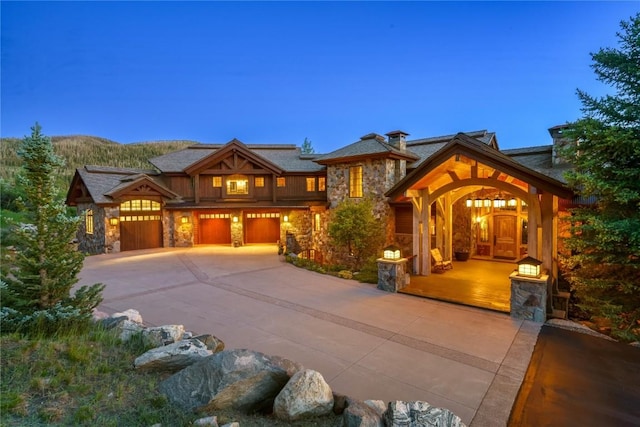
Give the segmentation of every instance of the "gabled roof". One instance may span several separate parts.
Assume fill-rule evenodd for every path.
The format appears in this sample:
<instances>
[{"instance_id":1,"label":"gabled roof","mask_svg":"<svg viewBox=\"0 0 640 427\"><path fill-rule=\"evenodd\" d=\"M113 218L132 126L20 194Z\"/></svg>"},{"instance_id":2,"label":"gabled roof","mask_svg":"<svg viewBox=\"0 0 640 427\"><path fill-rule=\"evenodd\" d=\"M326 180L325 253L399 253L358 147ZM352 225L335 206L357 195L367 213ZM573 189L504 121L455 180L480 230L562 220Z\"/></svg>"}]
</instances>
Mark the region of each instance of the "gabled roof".
<instances>
[{"instance_id":1,"label":"gabled roof","mask_svg":"<svg viewBox=\"0 0 640 427\"><path fill-rule=\"evenodd\" d=\"M260 158L262 162L266 162L285 172L303 172L313 173L323 171L323 167L313 162L313 159L319 155L306 155L302 154L299 148L292 144L243 144L244 147ZM193 164L201 162L206 158L213 155L227 145L225 144L198 144L184 149L151 159L148 161L164 173L182 173Z\"/></svg>"},{"instance_id":2,"label":"gabled roof","mask_svg":"<svg viewBox=\"0 0 640 427\"><path fill-rule=\"evenodd\" d=\"M448 142L413 170L385 194L389 197L394 198L402 195L408 189L419 181L428 173L455 155L462 155L492 167L543 190L564 198L570 197L572 193L563 183L551 177L536 171L516 161L507 155L502 153L492 146L478 140L463 133L458 133Z\"/></svg>"},{"instance_id":3,"label":"gabled roof","mask_svg":"<svg viewBox=\"0 0 640 427\"><path fill-rule=\"evenodd\" d=\"M157 176L157 172L150 170L96 166L88 166L78 168L75 173L67 195L67 204L71 205L75 204L73 193L78 186L82 184L86 189L93 202L97 204L112 204L117 202L113 199L128 189L134 188L146 182L152 188L160 194L168 198L174 198L179 196L163 185Z\"/></svg>"},{"instance_id":4,"label":"gabled roof","mask_svg":"<svg viewBox=\"0 0 640 427\"><path fill-rule=\"evenodd\" d=\"M147 175L143 174L138 174L131 176L127 176L121 180L121 184L113 188L108 192L104 194L110 197L116 199L128 193L130 193L145 187L145 192L149 193L154 192L166 198L172 199L180 197L179 195L160 184Z\"/></svg>"},{"instance_id":5,"label":"gabled roof","mask_svg":"<svg viewBox=\"0 0 640 427\"><path fill-rule=\"evenodd\" d=\"M420 157L419 160L407 166L409 168L416 168L424 161L433 155L453 139L457 135L453 134L443 136L419 139L407 141L407 149L416 154ZM484 144L497 150L499 149L495 133L484 130L477 130L479 131L464 132L464 134L479 141Z\"/></svg>"},{"instance_id":6,"label":"gabled roof","mask_svg":"<svg viewBox=\"0 0 640 427\"><path fill-rule=\"evenodd\" d=\"M386 142L384 137L373 132L362 137L361 140L327 154L320 156L313 161L321 165L349 162L361 159L370 158L388 158L415 161L419 159L419 156L407 150L402 150L397 147Z\"/></svg>"},{"instance_id":7,"label":"gabled roof","mask_svg":"<svg viewBox=\"0 0 640 427\"><path fill-rule=\"evenodd\" d=\"M207 168L211 165L221 161L231 153L238 153L245 158L264 169L278 175L282 174L283 170L282 168L261 156L258 155L244 144L235 138L222 147L188 166L183 171L190 175L193 175Z\"/></svg>"}]
</instances>

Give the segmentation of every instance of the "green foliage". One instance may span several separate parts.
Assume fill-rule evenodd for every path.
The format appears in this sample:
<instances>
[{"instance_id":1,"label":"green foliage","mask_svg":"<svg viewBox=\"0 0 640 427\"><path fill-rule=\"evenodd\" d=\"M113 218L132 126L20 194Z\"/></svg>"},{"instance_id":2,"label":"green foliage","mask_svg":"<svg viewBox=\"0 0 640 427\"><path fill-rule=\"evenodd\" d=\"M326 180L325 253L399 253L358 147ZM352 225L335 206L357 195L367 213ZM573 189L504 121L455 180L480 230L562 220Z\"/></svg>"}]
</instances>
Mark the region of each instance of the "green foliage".
<instances>
[{"instance_id":1,"label":"green foliage","mask_svg":"<svg viewBox=\"0 0 640 427\"><path fill-rule=\"evenodd\" d=\"M352 261L355 269L359 270L364 260L381 253L381 248L384 243L385 235L383 222L376 219L373 213L373 202L368 199L357 200L345 199L331 212L331 220L328 227L328 234L332 241L338 248L347 262Z\"/></svg>"},{"instance_id":2,"label":"green foliage","mask_svg":"<svg viewBox=\"0 0 640 427\"><path fill-rule=\"evenodd\" d=\"M315 150L312 145L312 142L305 137L305 138L301 147L301 153L304 154L311 154L315 153Z\"/></svg>"},{"instance_id":3,"label":"green foliage","mask_svg":"<svg viewBox=\"0 0 640 427\"><path fill-rule=\"evenodd\" d=\"M578 89L578 95L582 103L583 118L571 124L566 132L567 142L561 154L573 163L574 169L565 176L577 194L596 197L597 205L578 208L572 211L571 224L571 236L565 243L572 254L564 259L565 275L575 290L580 303L579 307L595 317L604 317L612 321L612 335L627 340L640 340L640 34L640 13L626 22L621 23L622 32L617 34L620 44L620 49L605 48L592 55L594 69L598 79L614 88L615 93L601 97L593 97Z\"/></svg>"},{"instance_id":4,"label":"green foliage","mask_svg":"<svg viewBox=\"0 0 640 427\"><path fill-rule=\"evenodd\" d=\"M66 207L60 198L54 181L56 172L63 164L63 160L54 154L50 139L40 133L40 126L35 124L30 137L25 137L18 153L24 162L23 169L19 178L25 190L24 205L25 222L14 228L16 252L10 263L2 262L2 285L0 289L2 300L2 314L0 318L2 329L38 334L58 333L63 329L72 329L84 326L90 318L92 309L100 303L103 285L97 284L90 287L83 286L71 297L70 292L82 267L84 256L71 244L78 226L79 218L66 215Z\"/></svg>"}]
</instances>

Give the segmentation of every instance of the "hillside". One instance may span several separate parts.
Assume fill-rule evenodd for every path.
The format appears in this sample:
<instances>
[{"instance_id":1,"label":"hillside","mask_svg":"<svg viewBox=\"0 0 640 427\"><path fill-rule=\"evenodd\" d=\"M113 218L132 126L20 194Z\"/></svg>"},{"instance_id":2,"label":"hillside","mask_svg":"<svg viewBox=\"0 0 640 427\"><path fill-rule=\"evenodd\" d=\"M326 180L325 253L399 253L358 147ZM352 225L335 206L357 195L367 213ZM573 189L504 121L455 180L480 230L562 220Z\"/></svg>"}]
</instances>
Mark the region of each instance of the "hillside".
<instances>
[{"instance_id":1,"label":"hillside","mask_svg":"<svg viewBox=\"0 0 640 427\"><path fill-rule=\"evenodd\" d=\"M121 167L152 168L147 159L184 148L198 143L194 141L166 141L144 142L132 144L123 144L103 138L92 136L55 136L51 138L56 153L64 158L66 166L58 178L58 184L66 190L74 173L76 168L86 165L96 165ZM16 138L0 138L0 178L12 183L21 165L21 159L16 155L22 139Z\"/></svg>"}]
</instances>

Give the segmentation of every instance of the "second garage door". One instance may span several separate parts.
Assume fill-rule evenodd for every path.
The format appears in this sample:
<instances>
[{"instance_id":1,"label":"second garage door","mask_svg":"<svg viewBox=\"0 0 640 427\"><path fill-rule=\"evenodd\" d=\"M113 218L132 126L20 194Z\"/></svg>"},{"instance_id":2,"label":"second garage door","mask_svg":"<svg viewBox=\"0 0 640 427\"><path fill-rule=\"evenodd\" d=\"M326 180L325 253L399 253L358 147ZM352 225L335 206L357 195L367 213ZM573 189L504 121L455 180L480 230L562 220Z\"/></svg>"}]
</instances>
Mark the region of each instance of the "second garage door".
<instances>
[{"instance_id":1,"label":"second garage door","mask_svg":"<svg viewBox=\"0 0 640 427\"><path fill-rule=\"evenodd\" d=\"M245 239L246 243L276 243L280 238L280 217L279 213L248 213L245 218L244 229L245 227Z\"/></svg>"},{"instance_id":2,"label":"second garage door","mask_svg":"<svg viewBox=\"0 0 640 427\"><path fill-rule=\"evenodd\" d=\"M199 217L200 237L199 242L202 244L231 244L231 227L229 214L201 214Z\"/></svg>"}]
</instances>

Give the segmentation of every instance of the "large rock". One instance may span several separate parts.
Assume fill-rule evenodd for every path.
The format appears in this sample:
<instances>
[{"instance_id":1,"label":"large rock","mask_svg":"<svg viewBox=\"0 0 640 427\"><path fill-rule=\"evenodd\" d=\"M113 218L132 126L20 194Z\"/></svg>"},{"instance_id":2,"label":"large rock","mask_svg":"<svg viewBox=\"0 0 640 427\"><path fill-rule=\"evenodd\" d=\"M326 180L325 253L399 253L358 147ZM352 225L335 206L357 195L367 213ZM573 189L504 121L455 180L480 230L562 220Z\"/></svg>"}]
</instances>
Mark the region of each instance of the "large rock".
<instances>
[{"instance_id":1,"label":"large rock","mask_svg":"<svg viewBox=\"0 0 640 427\"><path fill-rule=\"evenodd\" d=\"M114 313L111 317L115 318L122 317L126 317L133 322L143 325L143 321L142 317L138 311L134 309L129 309L122 312Z\"/></svg>"},{"instance_id":2,"label":"large rock","mask_svg":"<svg viewBox=\"0 0 640 427\"><path fill-rule=\"evenodd\" d=\"M219 352L182 370L160 383L160 391L168 397L169 401L184 409L193 410L211 410L232 408L247 413L271 410L273 401L294 373L303 369L299 364L282 358L242 349L237 349Z\"/></svg>"},{"instance_id":3,"label":"large rock","mask_svg":"<svg viewBox=\"0 0 640 427\"><path fill-rule=\"evenodd\" d=\"M130 320L125 316L114 318L112 317L102 320L102 325L107 329L111 329L115 330L117 334L121 341L126 342L133 336L143 331L144 327L138 323L134 322Z\"/></svg>"},{"instance_id":4,"label":"large rock","mask_svg":"<svg viewBox=\"0 0 640 427\"><path fill-rule=\"evenodd\" d=\"M135 368L142 371L167 372L172 373L185 368L213 354L204 343L196 339L190 339L152 349L143 354L135 359L134 364Z\"/></svg>"},{"instance_id":5,"label":"large rock","mask_svg":"<svg viewBox=\"0 0 640 427\"><path fill-rule=\"evenodd\" d=\"M208 349L215 353L220 352L224 350L225 346L224 342L218 338L212 335L208 334L202 334L192 338L198 340L205 344Z\"/></svg>"},{"instance_id":6,"label":"large rock","mask_svg":"<svg viewBox=\"0 0 640 427\"><path fill-rule=\"evenodd\" d=\"M401 401L394 401L389 403L385 418L387 427L465 427L460 418L447 409L440 408L432 406L426 402L418 401L407 402Z\"/></svg>"},{"instance_id":7,"label":"large rock","mask_svg":"<svg viewBox=\"0 0 640 427\"><path fill-rule=\"evenodd\" d=\"M181 341L185 333L185 329L183 325L165 325L157 327L151 327L142 331L146 342L153 346L158 347Z\"/></svg>"},{"instance_id":8,"label":"large rock","mask_svg":"<svg viewBox=\"0 0 640 427\"><path fill-rule=\"evenodd\" d=\"M343 427L383 427L385 426L383 417L378 408L375 408L364 402L352 399L348 399L347 403L348 405L343 413Z\"/></svg>"},{"instance_id":9,"label":"large rock","mask_svg":"<svg viewBox=\"0 0 640 427\"><path fill-rule=\"evenodd\" d=\"M275 399L273 410L276 417L283 420L292 421L310 417L327 415L332 412L334 402L332 390L319 372L311 370L304 370L295 373Z\"/></svg>"}]
</instances>

